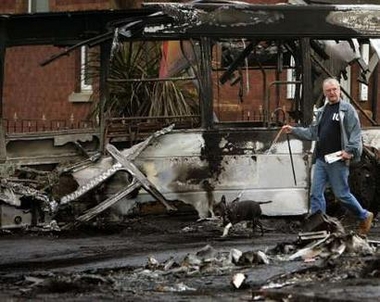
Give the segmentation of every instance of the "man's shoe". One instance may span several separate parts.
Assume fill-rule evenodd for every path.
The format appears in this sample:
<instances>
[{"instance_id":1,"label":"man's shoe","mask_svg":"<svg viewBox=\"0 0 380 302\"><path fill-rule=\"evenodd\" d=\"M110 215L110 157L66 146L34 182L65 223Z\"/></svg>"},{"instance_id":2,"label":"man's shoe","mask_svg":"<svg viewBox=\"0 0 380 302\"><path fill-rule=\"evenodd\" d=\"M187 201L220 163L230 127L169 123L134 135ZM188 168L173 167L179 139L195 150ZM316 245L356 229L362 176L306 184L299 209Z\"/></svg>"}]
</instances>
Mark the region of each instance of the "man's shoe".
<instances>
[{"instance_id":1,"label":"man's shoe","mask_svg":"<svg viewBox=\"0 0 380 302\"><path fill-rule=\"evenodd\" d=\"M358 234L361 235L367 235L371 227L372 221L374 216L372 212L369 212L369 213L368 217L359 224Z\"/></svg>"}]
</instances>

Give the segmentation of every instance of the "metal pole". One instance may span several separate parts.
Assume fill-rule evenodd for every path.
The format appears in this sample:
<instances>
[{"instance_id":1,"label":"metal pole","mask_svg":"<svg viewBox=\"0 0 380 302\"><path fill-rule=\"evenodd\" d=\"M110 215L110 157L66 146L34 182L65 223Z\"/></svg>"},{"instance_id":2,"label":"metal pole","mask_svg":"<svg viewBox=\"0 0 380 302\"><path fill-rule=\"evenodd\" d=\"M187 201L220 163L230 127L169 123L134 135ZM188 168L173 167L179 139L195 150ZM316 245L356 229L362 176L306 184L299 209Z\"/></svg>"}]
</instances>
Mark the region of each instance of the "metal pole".
<instances>
[{"instance_id":1,"label":"metal pole","mask_svg":"<svg viewBox=\"0 0 380 302\"><path fill-rule=\"evenodd\" d=\"M201 107L201 119L202 127L206 129L212 128L213 124L213 90L212 81L211 60L212 60L211 39L204 37L200 38L202 54L201 52L201 78L199 78L200 83L199 88Z\"/></svg>"},{"instance_id":2,"label":"metal pole","mask_svg":"<svg viewBox=\"0 0 380 302\"><path fill-rule=\"evenodd\" d=\"M109 96L108 89L107 80L109 72L110 62L110 57L111 43L107 41L101 45L100 54L101 61L100 59L100 81L99 85L100 87L99 100L100 104L99 117L100 144L99 148L101 152L104 152L105 146L104 147L105 137L105 118L104 114L105 108L105 104Z\"/></svg>"},{"instance_id":3,"label":"metal pole","mask_svg":"<svg viewBox=\"0 0 380 302\"><path fill-rule=\"evenodd\" d=\"M289 134L286 134L288 146L289 152L291 163L292 170L293 174L294 182L295 186L297 186L297 183L296 178L294 165L292 153L291 147L290 143Z\"/></svg>"},{"instance_id":4,"label":"metal pole","mask_svg":"<svg viewBox=\"0 0 380 302\"><path fill-rule=\"evenodd\" d=\"M373 74L374 78L373 76L372 97L372 117L375 122L377 122L377 118L378 116L377 112L378 104L378 93L379 81L378 83L379 77L379 65L378 63L374 70Z\"/></svg>"},{"instance_id":5,"label":"metal pole","mask_svg":"<svg viewBox=\"0 0 380 302\"><path fill-rule=\"evenodd\" d=\"M5 22L3 21L0 25L1 26L0 31L0 162L5 162L6 160L6 146L4 126L3 97L4 74L5 66L6 41L6 37Z\"/></svg>"},{"instance_id":6,"label":"metal pole","mask_svg":"<svg viewBox=\"0 0 380 302\"><path fill-rule=\"evenodd\" d=\"M302 120L303 124L307 125L311 123L313 119L313 98L312 93L313 89L312 84L312 71L311 58L310 60L311 55L310 38L302 38L300 41L302 56L301 55L302 73L302 100L301 104Z\"/></svg>"}]
</instances>

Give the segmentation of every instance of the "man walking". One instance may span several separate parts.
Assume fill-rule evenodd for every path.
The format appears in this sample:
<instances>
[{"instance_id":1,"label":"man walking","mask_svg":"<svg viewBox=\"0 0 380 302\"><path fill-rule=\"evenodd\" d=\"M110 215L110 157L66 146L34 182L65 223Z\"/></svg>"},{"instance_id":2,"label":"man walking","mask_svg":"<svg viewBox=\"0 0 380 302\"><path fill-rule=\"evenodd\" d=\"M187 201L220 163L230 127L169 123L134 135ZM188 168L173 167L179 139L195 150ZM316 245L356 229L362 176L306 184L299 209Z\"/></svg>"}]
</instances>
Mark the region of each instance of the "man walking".
<instances>
[{"instance_id":1,"label":"man walking","mask_svg":"<svg viewBox=\"0 0 380 302\"><path fill-rule=\"evenodd\" d=\"M329 183L335 196L360 220L358 232L361 235L365 235L369 232L373 218L373 214L363 208L351 192L348 184L349 168L349 161L359 161L362 151L362 140L360 122L356 111L351 104L341 99L340 83L335 78L326 78L323 83L323 92L328 102L323 106L317 110L316 119L309 127L295 127L288 125L283 125L283 130L287 133L291 133L303 140L312 140L316 141L316 145L313 156L314 171L311 189L311 212L312 214L318 211L326 212L326 201L324 197L324 193L327 183Z\"/></svg>"}]
</instances>

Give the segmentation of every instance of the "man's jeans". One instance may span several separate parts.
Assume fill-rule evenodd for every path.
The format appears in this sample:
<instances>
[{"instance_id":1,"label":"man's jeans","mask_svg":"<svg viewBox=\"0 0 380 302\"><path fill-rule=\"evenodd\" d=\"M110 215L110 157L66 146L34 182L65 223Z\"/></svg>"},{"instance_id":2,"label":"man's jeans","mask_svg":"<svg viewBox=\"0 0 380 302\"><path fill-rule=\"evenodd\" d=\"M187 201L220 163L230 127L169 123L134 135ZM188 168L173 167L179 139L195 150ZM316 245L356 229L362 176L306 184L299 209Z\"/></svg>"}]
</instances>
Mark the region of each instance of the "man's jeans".
<instances>
[{"instance_id":1,"label":"man's jeans","mask_svg":"<svg viewBox=\"0 0 380 302\"><path fill-rule=\"evenodd\" d=\"M326 201L324 196L324 192L327 184L329 183L336 198L340 200L351 212L361 220L365 219L368 215L366 209L365 211L355 197L351 194L348 183L349 168L343 161L339 161L329 164L320 159L317 159L315 164L311 189L311 213L315 213L319 210L326 214Z\"/></svg>"}]
</instances>

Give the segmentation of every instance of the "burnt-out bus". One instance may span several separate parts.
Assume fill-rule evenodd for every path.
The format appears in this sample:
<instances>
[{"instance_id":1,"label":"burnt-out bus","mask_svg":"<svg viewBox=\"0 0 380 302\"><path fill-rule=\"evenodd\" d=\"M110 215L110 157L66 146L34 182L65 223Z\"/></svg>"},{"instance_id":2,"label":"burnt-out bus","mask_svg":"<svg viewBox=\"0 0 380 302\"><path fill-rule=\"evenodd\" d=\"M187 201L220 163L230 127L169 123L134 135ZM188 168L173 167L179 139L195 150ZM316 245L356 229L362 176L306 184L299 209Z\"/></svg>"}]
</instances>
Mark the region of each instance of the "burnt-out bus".
<instances>
[{"instance_id":1,"label":"burnt-out bus","mask_svg":"<svg viewBox=\"0 0 380 302\"><path fill-rule=\"evenodd\" d=\"M69 31L77 37L69 50L86 45L97 49L99 85L98 127L95 134L99 144L82 147L81 151L90 155L100 151L102 155L79 161L74 161L60 170L60 177L71 177L77 185L48 201L56 211L79 202L90 201L93 207L84 214L77 217L77 221L88 221L111 206L120 214L127 214L142 205L158 199L167 210L175 210L179 204L191 205L201 218L213 216L212 207L224 195L229 201L238 198L273 202L262 205L263 214L270 216L292 216L308 214L311 177L313 144L282 133L281 128L285 123L307 125L313 121L313 111L324 103L321 83L325 77L335 77L341 81L343 98L352 103L358 111L363 125L364 143L375 148L380 144L377 126L377 63L380 56L380 28L377 20L380 16L380 5L253 5L238 1L194 1L187 3L147 3L140 9L115 12L93 12L97 18L107 16L107 22L101 19L105 28L78 42L84 25L79 22L76 30ZM375 184L367 182L373 195L360 198L368 204L376 203ZM77 136L70 136L66 133L59 146L75 146ZM42 65L46 65L69 52L65 51L45 61ZM376 152L371 149L372 159L377 160ZM56 16L67 22L65 15ZM17 151L13 159L17 162Z\"/></svg>"}]
</instances>

